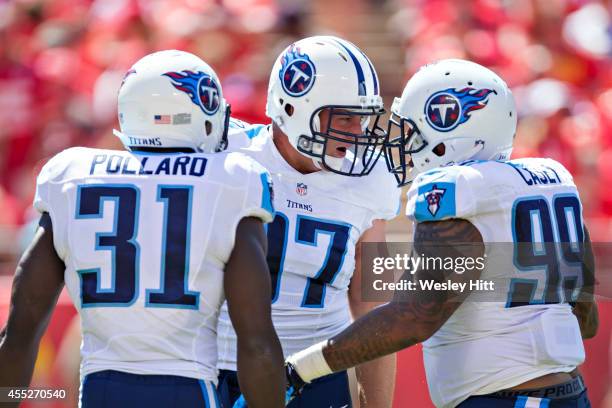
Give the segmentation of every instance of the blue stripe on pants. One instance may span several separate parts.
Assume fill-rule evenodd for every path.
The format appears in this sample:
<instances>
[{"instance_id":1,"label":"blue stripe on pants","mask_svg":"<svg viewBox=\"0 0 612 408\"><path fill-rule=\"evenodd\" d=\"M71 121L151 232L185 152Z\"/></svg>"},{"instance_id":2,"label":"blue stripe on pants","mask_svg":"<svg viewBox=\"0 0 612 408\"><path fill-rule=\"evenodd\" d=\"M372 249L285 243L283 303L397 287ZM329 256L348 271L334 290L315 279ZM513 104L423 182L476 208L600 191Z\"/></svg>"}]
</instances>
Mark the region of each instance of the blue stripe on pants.
<instances>
[{"instance_id":1,"label":"blue stripe on pants","mask_svg":"<svg viewBox=\"0 0 612 408\"><path fill-rule=\"evenodd\" d=\"M523 396L518 396L514 408L549 408L550 399L546 398L539 398Z\"/></svg>"},{"instance_id":2,"label":"blue stripe on pants","mask_svg":"<svg viewBox=\"0 0 612 408\"><path fill-rule=\"evenodd\" d=\"M489 408L493 407L498 408L547 408L551 407L558 408L592 408L588 396L586 389L580 395L573 397L559 399L541 398L523 396L509 397L503 397L490 394L490 395L471 396L457 406L457 408Z\"/></svg>"},{"instance_id":3,"label":"blue stripe on pants","mask_svg":"<svg viewBox=\"0 0 612 408\"><path fill-rule=\"evenodd\" d=\"M206 408L211 408L210 405L208 393L206 387L206 385L203 380L199 380L199 384L201 388Z\"/></svg>"},{"instance_id":4,"label":"blue stripe on pants","mask_svg":"<svg viewBox=\"0 0 612 408\"><path fill-rule=\"evenodd\" d=\"M514 408L525 408L525 406L527 402L527 397L523 396L519 396L518 398L517 396L516 402L514 406Z\"/></svg>"}]
</instances>

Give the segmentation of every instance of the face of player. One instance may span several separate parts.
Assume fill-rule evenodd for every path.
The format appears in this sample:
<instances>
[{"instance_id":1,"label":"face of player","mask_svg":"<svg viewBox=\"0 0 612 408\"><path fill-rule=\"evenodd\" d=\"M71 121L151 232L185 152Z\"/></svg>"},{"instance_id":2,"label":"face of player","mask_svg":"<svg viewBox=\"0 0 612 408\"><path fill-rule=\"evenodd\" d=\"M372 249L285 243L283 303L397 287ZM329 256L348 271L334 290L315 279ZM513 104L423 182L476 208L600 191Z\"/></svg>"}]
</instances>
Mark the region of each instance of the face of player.
<instances>
[{"instance_id":1,"label":"face of player","mask_svg":"<svg viewBox=\"0 0 612 408\"><path fill-rule=\"evenodd\" d=\"M331 115L330 109L323 109L319 116L321 127L321 132L326 133L330 130L329 134L340 140L329 138L327 141L326 154L333 157L339 158L343 158L346 154L347 149L353 145L354 138L341 133L340 132L350 133L356 135L364 135L362 124L363 117L358 115L342 114L342 111L335 110L334 114Z\"/></svg>"}]
</instances>

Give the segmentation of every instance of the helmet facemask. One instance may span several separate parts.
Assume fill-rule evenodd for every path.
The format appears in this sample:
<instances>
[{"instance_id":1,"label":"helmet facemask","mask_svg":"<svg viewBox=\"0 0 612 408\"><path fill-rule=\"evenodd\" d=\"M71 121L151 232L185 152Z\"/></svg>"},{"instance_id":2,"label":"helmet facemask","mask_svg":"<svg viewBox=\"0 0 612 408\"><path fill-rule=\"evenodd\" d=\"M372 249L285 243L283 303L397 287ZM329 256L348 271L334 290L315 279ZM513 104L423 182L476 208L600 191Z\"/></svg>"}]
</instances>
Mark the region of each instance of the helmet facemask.
<instances>
[{"instance_id":1,"label":"helmet facemask","mask_svg":"<svg viewBox=\"0 0 612 408\"><path fill-rule=\"evenodd\" d=\"M399 187L411 183L416 175L412 159L412 155L420 152L427 148L429 144L422 134L414 121L400 116L394 112L392 112L388 122L388 140L385 144L385 158L388 169L395 177Z\"/></svg>"},{"instance_id":2,"label":"helmet facemask","mask_svg":"<svg viewBox=\"0 0 612 408\"><path fill-rule=\"evenodd\" d=\"M328 171L347 176L363 176L369 174L375 165L382 152L383 146L387 136L386 132L379 124L380 118L385 112L384 107L335 106L329 105L320 107L313 112L310 119L310 125L311 135L301 135L298 139L297 148L299 152L312 158L315 163ZM339 116L359 116L361 125L361 135L349 131L333 128L334 118ZM329 113L325 123L321 123L320 115L325 109ZM346 154L338 158L334 155L336 149ZM334 149L333 142L339 142L340 146Z\"/></svg>"},{"instance_id":3,"label":"helmet facemask","mask_svg":"<svg viewBox=\"0 0 612 408\"><path fill-rule=\"evenodd\" d=\"M472 158L484 148L484 141L466 137L454 137L437 141L435 145L429 141L426 135L422 133L416 124L412 119L402 117L392 111L388 124L388 140L385 144L385 157L388 169L395 177L399 186L410 184L418 174L433 168L458 163Z\"/></svg>"},{"instance_id":4,"label":"helmet facemask","mask_svg":"<svg viewBox=\"0 0 612 408\"><path fill-rule=\"evenodd\" d=\"M223 127L223 132L219 141L217 145L214 150L214 152L221 152L226 150L228 146L228 138L229 124L231 116L231 106L227 103L226 109ZM206 133L209 134L209 132Z\"/></svg>"}]
</instances>

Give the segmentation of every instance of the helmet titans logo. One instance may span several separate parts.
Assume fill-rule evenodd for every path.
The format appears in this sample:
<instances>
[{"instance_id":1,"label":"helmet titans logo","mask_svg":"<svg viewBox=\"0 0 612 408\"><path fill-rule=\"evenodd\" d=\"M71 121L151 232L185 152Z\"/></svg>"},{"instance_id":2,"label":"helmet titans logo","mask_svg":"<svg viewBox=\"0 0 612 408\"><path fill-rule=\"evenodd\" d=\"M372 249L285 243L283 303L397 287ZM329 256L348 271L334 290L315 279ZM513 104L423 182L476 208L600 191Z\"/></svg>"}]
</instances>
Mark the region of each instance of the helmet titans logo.
<instances>
[{"instance_id":1,"label":"helmet titans logo","mask_svg":"<svg viewBox=\"0 0 612 408\"><path fill-rule=\"evenodd\" d=\"M220 106L220 96L219 87L211 76L202 72L194 72L187 70L180 72L168 72L162 75L172 78L172 85L177 89L183 92L187 93L193 103L201 108L204 113L208 115L212 115L216 113Z\"/></svg>"},{"instance_id":2,"label":"helmet titans logo","mask_svg":"<svg viewBox=\"0 0 612 408\"><path fill-rule=\"evenodd\" d=\"M301 54L298 48L292 45L286 53L282 57L281 64L281 68L279 72L279 77L283 88L286 93L291 96L296 97L302 96L309 92L315 81L315 67L307 54Z\"/></svg>"},{"instance_id":3,"label":"helmet titans logo","mask_svg":"<svg viewBox=\"0 0 612 408\"><path fill-rule=\"evenodd\" d=\"M437 92L430 96L425 105L425 116L430 126L439 131L444 132L451 131L461 124L469 120L471 112L484 108L488 102L488 95L497 92L490 89L482 89L478 90L467 87L460 90L453 89L451 88Z\"/></svg>"}]
</instances>

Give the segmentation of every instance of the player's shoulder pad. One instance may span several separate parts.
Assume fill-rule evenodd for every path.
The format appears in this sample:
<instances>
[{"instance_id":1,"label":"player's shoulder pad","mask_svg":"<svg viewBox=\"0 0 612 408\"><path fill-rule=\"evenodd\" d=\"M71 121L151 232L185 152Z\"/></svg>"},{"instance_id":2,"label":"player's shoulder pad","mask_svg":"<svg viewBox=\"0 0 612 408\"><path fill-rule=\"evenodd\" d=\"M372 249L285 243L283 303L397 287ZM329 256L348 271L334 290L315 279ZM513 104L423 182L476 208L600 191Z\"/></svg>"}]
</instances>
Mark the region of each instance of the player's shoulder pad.
<instances>
[{"instance_id":1,"label":"player's shoulder pad","mask_svg":"<svg viewBox=\"0 0 612 408\"><path fill-rule=\"evenodd\" d=\"M34 196L33 205L40 213L47 212L51 212L52 208L50 202L50 197L53 185L59 185L64 180L70 177L71 168L76 167L77 171L79 166L73 166L73 163L78 162L85 155L87 148L74 147L63 151L57 154L53 157L44 165L39 174L36 181L36 192Z\"/></svg>"},{"instance_id":2,"label":"player's shoulder pad","mask_svg":"<svg viewBox=\"0 0 612 408\"><path fill-rule=\"evenodd\" d=\"M241 152L229 152L225 154L224 168L227 172L238 180L244 180L244 177L248 177L251 173L255 173L259 174L268 172L267 169L254 159Z\"/></svg>"},{"instance_id":3,"label":"player's shoulder pad","mask_svg":"<svg viewBox=\"0 0 612 408\"><path fill-rule=\"evenodd\" d=\"M233 151L250 146L255 138L256 138L262 133L261 131L267 126L262 124L250 124L241 120L230 117L228 133L228 150Z\"/></svg>"},{"instance_id":4,"label":"player's shoulder pad","mask_svg":"<svg viewBox=\"0 0 612 408\"><path fill-rule=\"evenodd\" d=\"M247 191L247 195L252 202L251 204L264 210L265 216L260 217L266 222L271 222L275 212L273 204L274 195L272 178L268 170L254 159L240 152L230 152L226 154L224 165L226 171L230 176L233 181L234 186L243 188Z\"/></svg>"},{"instance_id":5,"label":"player's shoulder pad","mask_svg":"<svg viewBox=\"0 0 612 408\"><path fill-rule=\"evenodd\" d=\"M397 183L395 178L387 169L383 158L381 157L368 175L356 178L343 176L343 180L348 182L357 184L359 188L354 188L353 185L345 190L352 192L351 201L363 207L368 208L375 213L375 218L389 220L396 217L399 213L401 206L401 189L397 187Z\"/></svg>"},{"instance_id":6,"label":"player's shoulder pad","mask_svg":"<svg viewBox=\"0 0 612 408\"><path fill-rule=\"evenodd\" d=\"M455 165L433 169L418 175L411 185L407 195L406 215L417 222L430 221L436 221L454 218L467 218L474 214L476 202L473 192L478 190L478 185L483 181L483 172L476 163L467 163L460 165Z\"/></svg>"},{"instance_id":7,"label":"player's shoulder pad","mask_svg":"<svg viewBox=\"0 0 612 408\"><path fill-rule=\"evenodd\" d=\"M81 159L88 150L90 149L82 147L72 147L58 153L50 159L42 168L37 179L37 184L42 184L61 179L64 174L73 162Z\"/></svg>"}]
</instances>

